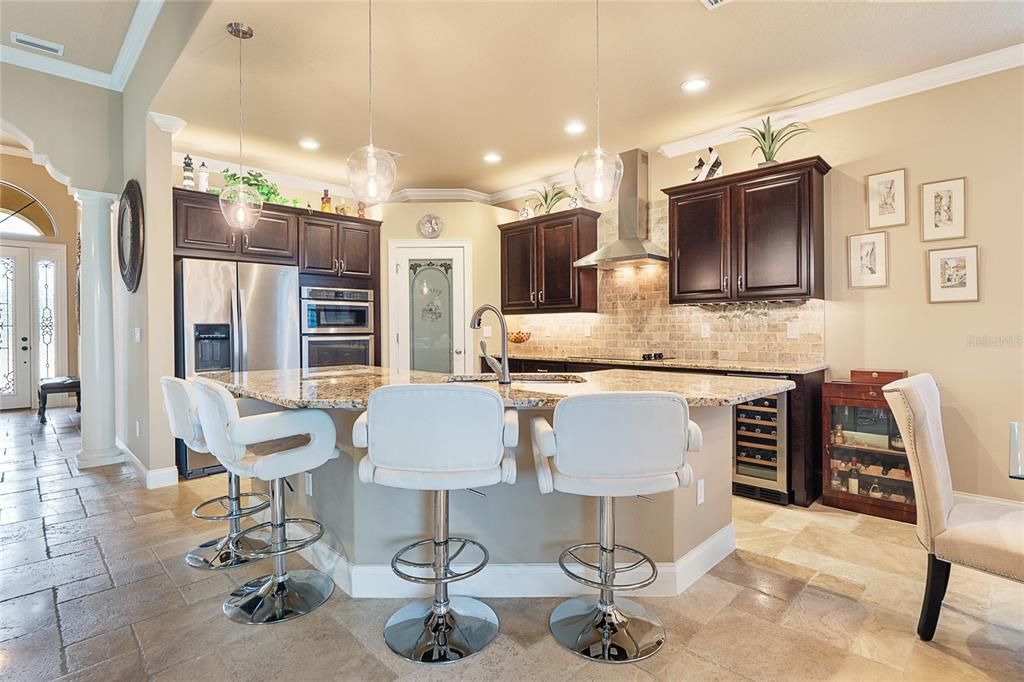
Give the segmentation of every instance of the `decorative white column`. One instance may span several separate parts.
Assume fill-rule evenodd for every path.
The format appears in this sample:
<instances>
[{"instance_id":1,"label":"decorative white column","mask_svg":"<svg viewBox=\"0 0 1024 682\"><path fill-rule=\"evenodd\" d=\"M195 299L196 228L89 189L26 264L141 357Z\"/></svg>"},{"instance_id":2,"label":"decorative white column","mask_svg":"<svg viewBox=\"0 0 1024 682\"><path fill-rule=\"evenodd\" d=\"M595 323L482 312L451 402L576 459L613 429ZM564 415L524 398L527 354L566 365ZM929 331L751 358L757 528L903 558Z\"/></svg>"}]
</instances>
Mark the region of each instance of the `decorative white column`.
<instances>
[{"instance_id":1,"label":"decorative white column","mask_svg":"<svg viewBox=\"0 0 1024 682\"><path fill-rule=\"evenodd\" d=\"M82 391L82 448L78 455L78 467L83 468L99 466L124 461L124 455L115 443L113 304L111 257L112 211L117 204L118 195L88 190L75 190L81 209L81 286L80 374Z\"/></svg>"}]
</instances>

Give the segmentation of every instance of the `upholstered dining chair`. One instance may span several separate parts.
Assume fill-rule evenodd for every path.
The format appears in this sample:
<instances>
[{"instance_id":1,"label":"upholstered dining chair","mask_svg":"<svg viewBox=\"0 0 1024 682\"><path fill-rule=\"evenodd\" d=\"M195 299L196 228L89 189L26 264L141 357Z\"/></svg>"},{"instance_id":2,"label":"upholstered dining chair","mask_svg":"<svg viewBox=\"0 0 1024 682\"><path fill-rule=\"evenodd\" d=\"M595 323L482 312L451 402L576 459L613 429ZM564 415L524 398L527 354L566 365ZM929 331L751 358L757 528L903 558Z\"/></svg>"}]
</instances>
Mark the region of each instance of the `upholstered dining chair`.
<instances>
[{"instance_id":1,"label":"upholstered dining chair","mask_svg":"<svg viewBox=\"0 0 1024 682\"><path fill-rule=\"evenodd\" d=\"M935 632L950 573L951 564L957 564L1024 583L1024 508L1016 504L993 502L955 502L954 497L940 411L940 398L938 388L932 376L924 373L890 383L882 388L899 427L911 469L917 509L916 534L928 553L927 584L917 629L920 640L930 641Z\"/></svg>"}]
</instances>

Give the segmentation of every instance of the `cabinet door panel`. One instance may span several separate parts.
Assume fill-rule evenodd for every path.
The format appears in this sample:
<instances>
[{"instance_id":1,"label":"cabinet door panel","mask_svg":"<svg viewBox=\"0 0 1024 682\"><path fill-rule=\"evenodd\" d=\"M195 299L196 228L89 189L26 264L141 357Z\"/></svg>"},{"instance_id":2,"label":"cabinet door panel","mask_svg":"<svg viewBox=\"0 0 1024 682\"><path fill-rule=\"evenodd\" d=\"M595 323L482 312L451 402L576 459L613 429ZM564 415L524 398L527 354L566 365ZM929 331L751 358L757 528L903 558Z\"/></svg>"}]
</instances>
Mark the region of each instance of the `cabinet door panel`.
<instances>
[{"instance_id":1,"label":"cabinet door panel","mask_svg":"<svg viewBox=\"0 0 1024 682\"><path fill-rule=\"evenodd\" d=\"M335 262L339 251L338 244L338 226L335 222L303 217L300 221L300 271L307 274L317 274L336 275Z\"/></svg>"},{"instance_id":2,"label":"cabinet door panel","mask_svg":"<svg viewBox=\"0 0 1024 682\"><path fill-rule=\"evenodd\" d=\"M809 250L810 229L808 210L809 175L805 171L736 185L733 188L733 236L735 248L736 299L778 298L787 296L805 297L810 295Z\"/></svg>"},{"instance_id":3,"label":"cabinet door panel","mask_svg":"<svg viewBox=\"0 0 1024 682\"><path fill-rule=\"evenodd\" d=\"M350 277L372 278L374 274L373 269L373 247L374 241L371 227L362 225L353 225L342 223L340 227L340 240L341 244L340 259L340 274Z\"/></svg>"},{"instance_id":4,"label":"cabinet door panel","mask_svg":"<svg viewBox=\"0 0 1024 682\"><path fill-rule=\"evenodd\" d=\"M178 250L189 250L228 254L235 254L238 249L237 238L233 229L228 225L221 212L217 201L204 200L207 198L175 197L175 245Z\"/></svg>"},{"instance_id":5,"label":"cabinet door panel","mask_svg":"<svg viewBox=\"0 0 1024 682\"><path fill-rule=\"evenodd\" d=\"M670 301L674 303L729 300L733 288L729 286L730 270L729 198L728 188L720 188L708 192L673 198L670 203Z\"/></svg>"},{"instance_id":6,"label":"cabinet door panel","mask_svg":"<svg viewBox=\"0 0 1024 682\"><path fill-rule=\"evenodd\" d=\"M502 309L506 312L536 309L535 278L536 248L536 226L504 230L501 234L501 261Z\"/></svg>"},{"instance_id":7,"label":"cabinet door panel","mask_svg":"<svg viewBox=\"0 0 1024 682\"><path fill-rule=\"evenodd\" d=\"M540 309L548 308L569 307L577 305L577 273L572 264L578 257L577 236L578 232L575 219L542 223L537 227L538 245L538 281L537 302Z\"/></svg>"},{"instance_id":8,"label":"cabinet door panel","mask_svg":"<svg viewBox=\"0 0 1024 682\"><path fill-rule=\"evenodd\" d=\"M296 263L297 237L297 220L295 216L271 210L264 210L258 222L253 228L242 233L241 254L254 259L292 264Z\"/></svg>"}]
</instances>

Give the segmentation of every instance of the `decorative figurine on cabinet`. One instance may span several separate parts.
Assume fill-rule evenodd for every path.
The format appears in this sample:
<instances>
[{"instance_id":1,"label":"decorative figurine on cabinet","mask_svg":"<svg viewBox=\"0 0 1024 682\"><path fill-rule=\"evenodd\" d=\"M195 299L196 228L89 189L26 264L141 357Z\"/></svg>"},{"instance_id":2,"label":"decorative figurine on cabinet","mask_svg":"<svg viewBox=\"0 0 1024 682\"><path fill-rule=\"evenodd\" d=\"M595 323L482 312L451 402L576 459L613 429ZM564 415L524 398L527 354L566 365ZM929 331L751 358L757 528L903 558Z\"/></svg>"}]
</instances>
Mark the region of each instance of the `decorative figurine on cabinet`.
<instances>
[{"instance_id":1,"label":"decorative figurine on cabinet","mask_svg":"<svg viewBox=\"0 0 1024 682\"><path fill-rule=\"evenodd\" d=\"M332 212L331 203L332 205L332 199L329 194L329 190L325 188L323 191L323 195L321 199L321 203L320 210L323 212Z\"/></svg>"},{"instance_id":2,"label":"decorative figurine on cabinet","mask_svg":"<svg viewBox=\"0 0 1024 682\"><path fill-rule=\"evenodd\" d=\"M197 180L198 182L197 187L198 191L205 192L209 192L209 170L205 163L206 162L201 162L197 172Z\"/></svg>"},{"instance_id":3,"label":"decorative figurine on cabinet","mask_svg":"<svg viewBox=\"0 0 1024 682\"><path fill-rule=\"evenodd\" d=\"M183 175L182 186L190 189L195 188L193 160L187 153L183 161Z\"/></svg>"},{"instance_id":4,"label":"decorative figurine on cabinet","mask_svg":"<svg viewBox=\"0 0 1024 682\"><path fill-rule=\"evenodd\" d=\"M366 218L366 204L360 200L357 205L357 214L359 218Z\"/></svg>"}]
</instances>

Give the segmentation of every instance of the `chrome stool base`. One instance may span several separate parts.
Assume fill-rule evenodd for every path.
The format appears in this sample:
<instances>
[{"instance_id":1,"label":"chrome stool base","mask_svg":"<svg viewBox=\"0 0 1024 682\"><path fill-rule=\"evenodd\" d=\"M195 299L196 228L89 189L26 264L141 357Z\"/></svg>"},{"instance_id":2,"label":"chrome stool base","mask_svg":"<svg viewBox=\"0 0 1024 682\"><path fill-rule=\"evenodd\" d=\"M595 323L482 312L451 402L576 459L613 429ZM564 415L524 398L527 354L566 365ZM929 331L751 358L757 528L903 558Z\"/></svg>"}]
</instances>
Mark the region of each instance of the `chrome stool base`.
<instances>
[{"instance_id":1,"label":"chrome stool base","mask_svg":"<svg viewBox=\"0 0 1024 682\"><path fill-rule=\"evenodd\" d=\"M665 628L659 619L645 607L636 601L619 598L612 604L606 606L607 610L600 608L598 595L573 598L560 603L553 611L549 623L550 629L554 637L562 646L587 659L610 663L630 663L646 659L656 653L665 642Z\"/></svg>"},{"instance_id":2,"label":"chrome stool base","mask_svg":"<svg viewBox=\"0 0 1024 682\"><path fill-rule=\"evenodd\" d=\"M450 597L447 610L442 613L436 612L434 599L425 599L409 603L391 616L384 627L384 638L391 650L405 659L419 663L452 663L472 656L490 644L498 634L498 618L492 609L481 601L468 597Z\"/></svg>"},{"instance_id":3,"label":"chrome stool base","mask_svg":"<svg viewBox=\"0 0 1024 682\"><path fill-rule=\"evenodd\" d=\"M246 564L256 560L233 551L230 545L233 536L229 535L202 543L186 555L185 559L189 566L200 569L211 570L227 569ZM257 539L246 537L237 543L240 549L246 552L261 553L269 549L269 543Z\"/></svg>"},{"instance_id":4,"label":"chrome stool base","mask_svg":"<svg viewBox=\"0 0 1024 682\"><path fill-rule=\"evenodd\" d=\"M281 581L275 575L267 575L254 579L235 589L224 603L223 610L226 616L233 621L242 624L267 624L287 621L309 613L327 601L332 594L335 586L333 580L327 575L315 570L299 570L288 572Z\"/></svg>"}]
</instances>

